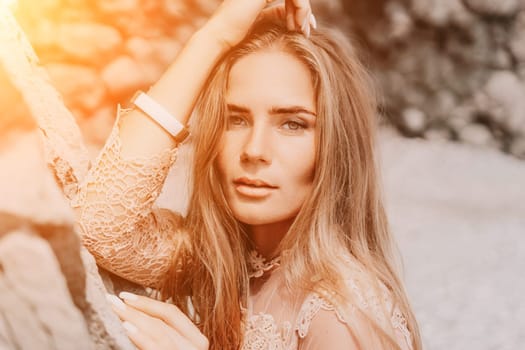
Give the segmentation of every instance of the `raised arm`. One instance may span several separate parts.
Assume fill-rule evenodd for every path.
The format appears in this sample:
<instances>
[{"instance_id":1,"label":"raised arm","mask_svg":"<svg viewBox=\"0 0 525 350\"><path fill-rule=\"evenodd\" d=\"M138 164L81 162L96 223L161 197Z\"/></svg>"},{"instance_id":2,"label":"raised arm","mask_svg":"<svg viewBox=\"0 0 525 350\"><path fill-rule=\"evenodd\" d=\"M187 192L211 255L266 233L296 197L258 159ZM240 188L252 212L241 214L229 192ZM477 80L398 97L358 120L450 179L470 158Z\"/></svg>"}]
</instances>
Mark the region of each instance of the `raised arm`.
<instances>
[{"instance_id":1,"label":"raised arm","mask_svg":"<svg viewBox=\"0 0 525 350\"><path fill-rule=\"evenodd\" d=\"M73 203L84 244L95 257L99 265L123 277L143 285L158 287L169 265L177 245L177 231L180 227L181 219L179 215L168 210L154 208L154 203L160 192L170 167L176 159L176 144L170 134L138 109L121 110L111 134L102 151L93 164ZM165 108L182 123L186 123L198 95L211 69L227 48L209 33L209 28L205 27L194 35L160 80L147 93Z\"/></svg>"},{"instance_id":2,"label":"raised arm","mask_svg":"<svg viewBox=\"0 0 525 350\"><path fill-rule=\"evenodd\" d=\"M176 157L176 143L168 133L147 115L136 108L120 112L108 141L86 177L73 204L78 216L78 224L85 245L95 257L100 265L123 277L143 285L158 287L176 252L177 242L181 220L180 216L167 210L155 209L153 205L160 192L168 171ZM225 52L242 40L257 17L266 4L266 0L227 0L222 3L209 21L193 35L176 59L159 80L147 93L181 123L186 124L198 96L214 66Z\"/></svg>"}]
</instances>

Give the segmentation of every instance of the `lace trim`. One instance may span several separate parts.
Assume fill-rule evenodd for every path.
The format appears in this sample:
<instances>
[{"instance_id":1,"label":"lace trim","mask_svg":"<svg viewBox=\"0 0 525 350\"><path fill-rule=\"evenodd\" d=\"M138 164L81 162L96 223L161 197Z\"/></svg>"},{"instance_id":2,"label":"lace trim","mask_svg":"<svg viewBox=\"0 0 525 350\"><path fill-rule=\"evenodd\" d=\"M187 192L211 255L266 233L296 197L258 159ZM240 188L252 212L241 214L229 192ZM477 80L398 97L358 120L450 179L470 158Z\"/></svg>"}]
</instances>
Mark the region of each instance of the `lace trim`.
<instances>
[{"instance_id":1,"label":"lace trim","mask_svg":"<svg viewBox=\"0 0 525 350\"><path fill-rule=\"evenodd\" d=\"M367 296L363 295L362 290L353 278L347 281L349 287L354 293L358 305L351 305L348 311L352 312L357 307L364 309L370 309L378 322L382 322L386 321L383 311L383 304L388 310L392 310L392 315L389 320L393 329L401 334L409 348L412 349L412 336L408 329L406 318L397 307L393 307L391 300L388 295L386 287L382 288L383 296L380 298L371 292ZM299 312L295 329L298 335L301 339L305 338L308 333L311 323L316 314L322 309L328 311L333 311L340 322L349 325L342 312L329 301L330 297L328 296L323 297L316 293L311 293L305 300Z\"/></svg>"},{"instance_id":2,"label":"lace trim","mask_svg":"<svg viewBox=\"0 0 525 350\"><path fill-rule=\"evenodd\" d=\"M249 253L247 262L251 270L249 274L249 278L258 278L264 275L264 273L280 265L281 258L278 256L270 261L268 263L265 258L255 250L253 250Z\"/></svg>"},{"instance_id":3,"label":"lace trim","mask_svg":"<svg viewBox=\"0 0 525 350\"><path fill-rule=\"evenodd\" d=\"M260 314L252 315L249 319L245 331L242 350L283 350L287 348L291 349L295 347L284 347L290 337L292 328L290 322L283 322L282 326L278 327L272 315L261 313Z\"/></svg>"},{"instance_id":4,"label":"lace trim","mask_svg":"<svg viewBox=\"0 0 525 350\"><path fill-rule=\"evenodd\" d=\"M339 321L346 324L347 323L337 308L335 308L333 304L320 297L318 294L312 293L307 297L300 310L298 315L297 322L295 329L301 339L306 337L310 326L311 322L317 313L322 309L328 311L334 311Z\"/></svg>"},{"instance_id":5,"label":"lace trim","mask_svg":"<svg viewBox=\"0 0 525 350\"><path fill-rule=\"evenodd\" d=\"M396 307L391 318L392 325L394 329L394 330L399 331L404 338L407 345L409 345L410 349L412 349L412 336L409 330L408 329L408 325L406 319L399 309Z\"/></svg>"}]
</instances>

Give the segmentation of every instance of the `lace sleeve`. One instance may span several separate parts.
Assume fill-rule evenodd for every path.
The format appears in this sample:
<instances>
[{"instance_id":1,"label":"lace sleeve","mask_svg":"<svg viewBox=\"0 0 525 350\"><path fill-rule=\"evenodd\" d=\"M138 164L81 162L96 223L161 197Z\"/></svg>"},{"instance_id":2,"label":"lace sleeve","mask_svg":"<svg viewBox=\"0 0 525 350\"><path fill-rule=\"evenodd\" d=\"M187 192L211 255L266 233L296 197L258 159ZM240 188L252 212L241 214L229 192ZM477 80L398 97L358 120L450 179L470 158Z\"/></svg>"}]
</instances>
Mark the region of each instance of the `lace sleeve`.
<instances>
[{"instance_id":1,"label":"lace sleeve","mask_svg":"<svg viewBox=\"0 0 525 350\"><path fill-rule=\"evenodd\" d=\"M175 162L177 149L167 149L154 157L126 159L122 156L119 135L119 123L121 115L119 110L116 122L106 143L87 175L84 182L79 186L78 195L71 201L77 215L77 224L84 244L96 259L99 265L122 277L145 286L159 287L163 277L170 266L177 242L177 231L181 228L182 218L178 214L166 209L155 208L154 203L159 194L170 167Z\"/></svg>"}]
</instances>

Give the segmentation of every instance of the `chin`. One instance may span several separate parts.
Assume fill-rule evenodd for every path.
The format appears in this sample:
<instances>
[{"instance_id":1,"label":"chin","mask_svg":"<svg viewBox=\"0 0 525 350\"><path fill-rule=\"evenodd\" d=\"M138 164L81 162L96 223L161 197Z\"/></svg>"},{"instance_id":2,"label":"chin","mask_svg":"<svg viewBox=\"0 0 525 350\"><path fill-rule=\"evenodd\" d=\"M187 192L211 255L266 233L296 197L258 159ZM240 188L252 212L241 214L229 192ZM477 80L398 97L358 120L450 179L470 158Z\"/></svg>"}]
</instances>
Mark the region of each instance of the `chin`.
<instances>
[{"instance_id":1,"label":"chin","mask_svg":"<svg viewBox=\"0 0 525 350\"><path fill-rule=\"evenodd\" d=\"M276 221L271 218L273 217L268 217L265 215L261 215L261 213L255 214L257 213L242 213L234 212L234 215L235 219L244 224L252 226L253 225L264 225L274 222Z\"/></svg>"},{"instance_id":2,"label":"chin","mask_svg":"<svg viewBox=\"0 0 525 350\"><path fill-rule=\"evenodd\" d=\"M295 217L297 213L294 211L286 211L276 212L274 208L268 208L269 210L263 210L267 208L237 208L233 207L232 210L235 219L244 224L252 226L259 225L266 225L281 222L289 219Z\"/></svg>"}]
</instances>

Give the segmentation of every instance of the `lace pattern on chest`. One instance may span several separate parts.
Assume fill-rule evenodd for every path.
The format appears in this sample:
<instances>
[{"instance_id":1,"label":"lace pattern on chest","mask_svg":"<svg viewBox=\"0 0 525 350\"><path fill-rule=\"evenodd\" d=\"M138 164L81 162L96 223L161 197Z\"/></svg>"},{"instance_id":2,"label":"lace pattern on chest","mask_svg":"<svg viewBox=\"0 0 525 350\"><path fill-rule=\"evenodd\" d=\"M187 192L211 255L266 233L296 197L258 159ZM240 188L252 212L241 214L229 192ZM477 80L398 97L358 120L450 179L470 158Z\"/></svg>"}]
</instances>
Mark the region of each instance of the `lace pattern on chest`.
<instances>
[{"instance_id":1,"label":"lace pattern on chest","mask_svg":"<svg viewBox=\"0 0 525 350\"><path fill-rule=\"evenodd\" d=\"M290 322L283 322L279 327L273 317L269 314L260 313L249 317L245 331L242 350L293 350L297 349L297 340L292 333L292 327Z\"/></svg>"}]
</instances>

